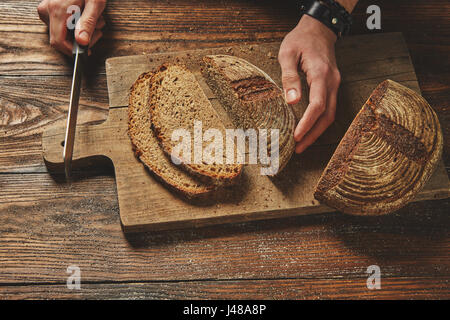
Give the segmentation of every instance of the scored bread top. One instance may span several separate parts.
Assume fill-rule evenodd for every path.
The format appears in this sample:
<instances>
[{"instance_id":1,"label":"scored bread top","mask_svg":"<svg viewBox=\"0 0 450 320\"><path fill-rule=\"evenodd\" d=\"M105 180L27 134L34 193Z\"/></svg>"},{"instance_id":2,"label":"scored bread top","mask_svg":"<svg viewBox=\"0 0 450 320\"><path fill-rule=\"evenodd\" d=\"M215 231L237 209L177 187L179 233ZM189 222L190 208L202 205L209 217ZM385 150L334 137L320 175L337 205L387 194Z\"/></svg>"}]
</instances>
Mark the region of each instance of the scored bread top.
<instances>
[{"instance_id":1,"label":"scored bread top","mask_svg":"<svg viewBox=\"0 0 450 320\"><path fill-rule=\"evenodd\" d=\"M443 137L438 119L434 111L422 97L412 90L390 80L386 80L377 87L353 121L337 148L320 179L314 195L316 199L343 212L360 215L372 215L388 213L401 208L419 192L433 172L440 158L443 145Z\"/></svg>"},{"instance_id":2,"label":"scored bread top","mask_svg":"<svg viewBox=\"0 0 450 320\"><path fill-rule=\"evenodd\" d=\"M155 174L157 178L173 189L179 192L189 198L201 197L211 193L216 187L212 184L207 184L191 176L179 168L172 164L170 160L166 157L154 133L151 129L150 107L148 103L150 79L153 73L147 72L140 75L130 89L128 111L128 132L136 155L139 159L149 170Z\"/></svg>"},{"instance_id":3,"label":"scored bread top","mask_svg":"<svg viewBox=\"0 0 450 320\"><path fill-rule=\"evenodd\" d=\"M236 126L245 129L279 129L279 168L278 173L284 168L290 159L295 149L293 134L295 127L295 117L290 106L285 101L282 91L266 73L246 60L234 56L224 55L208 55L203 58L204 65L203 74L208 84L223 106ZM270 152L271 143L267 147Z\"/></svg>"},{"instance_id":4,"label":"scored bread top","mask_svg":"<svg viewBox=\"0 0 450 320\"><path fill-rule=\"evenodd\" d=\"M207 163L203 159L197 160L195 153L199 146L194 145L195 127L197 121L201 122L202 135L209 129L216 129L220 131L224 140L226 134L223 123L200 86L193 73L183 66L166 64L162 66L152 77L150 83L150 94L149 99L153 128L164 151L169 157L178 156L172 151L181 141L172 141L173 130L182 129L187 130L190 134L191 141L190 154L179 154L180 165L189 172L216 184L227 184L235 182L242 172L242 164L227 164L225 151L220 162ZM212 141L201 141L200 157L203 157L203 151L210 145ZM221 140L222 147L225 141Z\"/></svg>"}]
</instances>

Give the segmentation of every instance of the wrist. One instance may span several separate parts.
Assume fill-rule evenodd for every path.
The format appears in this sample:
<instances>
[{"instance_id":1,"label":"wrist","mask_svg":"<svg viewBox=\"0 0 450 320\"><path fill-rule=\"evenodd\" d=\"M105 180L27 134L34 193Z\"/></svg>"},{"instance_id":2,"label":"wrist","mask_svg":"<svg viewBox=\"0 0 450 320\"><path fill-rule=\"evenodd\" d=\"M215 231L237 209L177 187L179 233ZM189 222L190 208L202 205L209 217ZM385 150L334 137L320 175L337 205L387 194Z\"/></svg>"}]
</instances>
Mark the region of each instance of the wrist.
<instances>
[{"instance_id":1,"label":"wrist","mask_svg":"<svg viewBox=\"0 0 450 320\"><path fill-rule=\"evenodd\" d=\"M319 21L329 29L336 34L338 38L348 34L352 23L352 19L349 12L338 2L334 0L302 0L301 5L301 12L302 16L307 15Z\"/></svg>"},{"instance_id":2,"label":"wrist","mask_svg":"<svg viewBox=\"0 0 450 320\"><path fill-rule=\"evenodd\" d=\"M320 36L333 46L337 42L337 37L335 33L322 23L314 18L308 15L303 15L300 20L296 28L298 28L304 32L310 33L315 35Z\"/></svg>"},{"instance_id":3,"label":"wrist","mask_svg":"<svg viewBox=\"0 0 450 320\"><path fill-rule=\"evenodd\" d=\"M359 0L334 0L337 2L341 5L350 13L352 12L358 1Z\"/></svg>"}]
</instances>

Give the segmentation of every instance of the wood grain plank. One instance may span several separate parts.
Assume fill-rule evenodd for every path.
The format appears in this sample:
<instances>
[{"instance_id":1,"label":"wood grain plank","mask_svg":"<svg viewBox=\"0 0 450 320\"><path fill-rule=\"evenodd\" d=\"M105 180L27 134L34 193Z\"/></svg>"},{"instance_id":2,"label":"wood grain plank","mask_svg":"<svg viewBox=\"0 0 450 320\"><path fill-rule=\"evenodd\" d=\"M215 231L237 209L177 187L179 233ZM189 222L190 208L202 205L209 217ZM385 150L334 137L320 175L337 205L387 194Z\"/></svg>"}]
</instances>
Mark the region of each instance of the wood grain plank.
<instances>
[{"instance_id":1,"label":"wood grain plank","mask_svg":"<svg viewBox=\"0 0 450 320\"><path fill-rule=\"evenodd\" d=\"M349 279L287 279L215 281L198 281L154 282L87 284L81 282L81 290L68 290L65 284L53 285L28 285L0 286L0 298L17 299L153 299L255 299L262 300L335 299L446 299L450 297L448 277L412 277L406 278L398 277L381 279L381 290L367 290L365 277Z\"/></svg>"},{"instance_id":2,"label":"wood grain plank","mask_svg":"<svg viewBox=\"0 0 450 320\"><path fill-rule=\"evenodd\" d=\"M62 177L55 180L45 174L0 174L0 283L60 283L66 278L66 268L73 264L80 266L85 281L130 281L223 279L306 278L335 278L361 276L369 265L378 264L386 277L435 276L446 277L450 275L450 263L448 253L450 243L448 207L450 200L414 203L392 216L365 218L356 218L338 213L200 228L191 230L124 235L120 227L115 185L108 172L98 176L80 172L71 185L61 183Z\"/></svg>"},{"instance_id":3,"label":"wood grain plank","mask_svg":"<svg viewBox=\"0 0 450 320\"><path fill-rule=\"evenodd\" d=\"M390 273L412 281L412 286L397 286L394 297L448 298L449 259L448 254L449 201L445 200L412 204L400 213L387 219L363 220L333 214L314 217L295 218L181 232L146 234L126 239L118 227L117 205L111 169L96 174L79 172L80 180L73 186L80 194L59 191L54 181L45 175L37 174L0 175L0 194L4 193L1 208L0 282L17 283L27 281L18 297L35 296L33 279L40 282L51 281L63 285L67 275L64 270L70 262L79 263L87 270L87 279L116 281L120 279L146 279L195 277L200 278L210 275L232 279L264 275L278 275L277 268L281 266L281 276L311 277L298 282L313 284L321 281L313 277L333 278L336 282L342 275L361 274L369 264L378 263ZM203 5L211 9L210 15L221 22L215 32L208 35L208 21L199 22L191 11L199 5L197 1L181 7L183 0L145 2L109 1L107 11L108 31L90 59L93 73L102 75L101 81L105 83L103 66L106 57L231 45L247 42L280 40L296 23L298 2L293 0L280 2L276 6L283 6L272 31L268 22L273 22L273 1L210 1L202 1ZM353 34L374 33L365 28L366 9L369 4L379 4L382 9L382 32L402 31L405 35L423 94L439 114L446 138L450 135L449 46L449 3L445 0L374 1L360 0L354 12ZM59 87L69 89L53 75L66 75L70 82L71 64L48 46L47 30L38 19L35 9L37 1L4 0L0 5L0 81L5 75L18 76L16 83L24 81L23 75L35 75L52 79L40 90L22 86L12 100L13 105L23 108L35 105L31 99L24 103L21 99L32 94L36 100L65 101L67 94L54 89ZM34 133L22 141L20 137L0 137L1 167L13 172L30 172L43 170L39 152L40 134L37 123L30 125ZM216 286L215 296L199 281L199 290L183 289L179 294L159 287L138 295L147 297L218 296L234 297L237 291L250 298L259 296L288 297L302 297L296 292L291 294L281 286L272 285L273 291L265 294L267 286L255 279L256 293L246 294L247 284ZM329 296L355 298L365 295L359 289L345 283L341 286L330 286ZM88 297L101 297L108 284L100 288L94 283ZM160 16L159 30L144 27L154 16ZM14 287L0 288L2 298L14 297ZM143 12L139 8L148 4L158 6L160 12ZM41 296L50 297L50 290L64 297L64 292L51 285ZM450 144L447 138L444 159L449 167ZM251 251L254 262L237 256L241 248L244 255ZM106 91L97 91L94 95L106 104ZM119 295L132 298L139 288ZM9 91L15 92L14 81L7 78ZM182 14L189 18L186 23L174 20ZM320 290L304 296L319 297ZM425 275L423 282L413 274ZM59 194L60 200L52 199L53 193ZM0 135L10 128L0 127ZM25 128L19 135L27 136ZM165 26L164 19L173 21ZM246 15L249 6L255 8ZM52 243L53 232L58 235ZM119 296L114 288L112 296ZM0 96L10 93L5 89ZM38 83L46 81L36 77ZM270 8L264 12L259 7ZM44 255L39 253L43 245ZM85 190L94 190L89 195Z\"/></svg>"},{"instance_id":4,"label":"wood grain plank","mask_svg":"<svg viewBox=\"0 0 450 320\"><path fill-rule=\"evenodd\" d=\"M52 126L64 126L67 115L71 79L67 76L41 77L35 76L19 77L5 76L0 78L0 172L47 172L42 157L41 135L44 130ZM108 108L106 80L103 76L94 76L83 83L78 120L79 124L97 121L103 121L107 116Z\"/></svg>"},{"instance_id":5,"label":"wood grain plank","mask_svg":"<svg viewBox=\"0 0 450 320\"><path fill-rule=\"evenodd\" d=\"M104 71L104 60L108 57L133 54L179 50L190 48L209 47L246 41L263 41L274 38L281 39L286 32L286 19L290 19L292 27L296 22L296 14L292 10L294 3L273 5L271 1L245 2L234 0L222 2L204 0L191 3L181 0L170 1L109 1L105 13L107 25L104 38L100 42L90 60L92 66L98 65ZM0 54L0 74L20 75L71 74L70 61L50 48L48 44L47 28L40 22L37 14L35 1L8 1L2 5L8 8L9 14L0 14L0 39L6 39L5 49ZM25 37L29 41L23 41Z\"/></svg>"},{"instance_id":6,"label":"wood grain plank","mask_svg":"<svg viewBox=\"0 0 450 320\"><path fill-rule=\"evenodd\" d=\"M108 1L106 12L107 27L104 39L96 49L97 53L92 58L101 66L106 58L115 56L170 51L234 44L244 41L252 42L281 40L296 24L298 19L298 2L293 0L280 2L274 7L272 1L247 1L229 0L220 2L204 0L191 3L181 0L174 0L169 3L165 1ZM0 56L0 74L45 74L45 70L54 73L67 74L71 71L64 59L48 47L47 30L39 20L35 9L36 1L7 1L2 5L8 9L0 17L0 31L5 42L5 49ZM445 14L448 10L448 3L444 0L435 0L424 3L416 0L417 4L411 4L411 1L390 3L386 1L377 1L383 10L383 32L400 31L405 32L409 40L408 44L424 43L428 46L424 52L433 52L429 46L449 46L445 32L449 23ZM353 30L353 34L369 33L365 25L366 16L365 8L374 1L360 1L355 11L355 24ZM437 33L434 24L427 23L427 19L438 22L443 31ZM424 17L423 10L427 10L428 15ZM408 21L416 21L412 26ZM408 27L399 29L399 25ZM396 14L402 12L401 18Z\"/></svg>"}]
</instances>

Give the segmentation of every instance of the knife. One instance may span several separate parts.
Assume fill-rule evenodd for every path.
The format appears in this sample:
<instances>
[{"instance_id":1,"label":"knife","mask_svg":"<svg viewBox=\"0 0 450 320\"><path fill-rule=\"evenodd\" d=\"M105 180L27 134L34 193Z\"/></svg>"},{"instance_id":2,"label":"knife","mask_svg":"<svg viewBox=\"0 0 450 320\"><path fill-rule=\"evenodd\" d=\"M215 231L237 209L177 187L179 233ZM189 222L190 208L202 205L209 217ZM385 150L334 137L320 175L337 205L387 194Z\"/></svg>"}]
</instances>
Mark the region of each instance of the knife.
<instances>
[{"instance_id":1,"label":"knife","mask_svg":"<svg viewBox=\"0 0 450 320\"><path fill-rule=\"evenodd\" d=\"M72 165L72 161L74 144L76 128L79 100L81 88L81 82L84 66L86 62L87 51L87 47L81 46L74 40L73 45L74 65L72 81L68 114L63 153L65 174L67 182L70 180Z\"/></svg>"}]
</instances>

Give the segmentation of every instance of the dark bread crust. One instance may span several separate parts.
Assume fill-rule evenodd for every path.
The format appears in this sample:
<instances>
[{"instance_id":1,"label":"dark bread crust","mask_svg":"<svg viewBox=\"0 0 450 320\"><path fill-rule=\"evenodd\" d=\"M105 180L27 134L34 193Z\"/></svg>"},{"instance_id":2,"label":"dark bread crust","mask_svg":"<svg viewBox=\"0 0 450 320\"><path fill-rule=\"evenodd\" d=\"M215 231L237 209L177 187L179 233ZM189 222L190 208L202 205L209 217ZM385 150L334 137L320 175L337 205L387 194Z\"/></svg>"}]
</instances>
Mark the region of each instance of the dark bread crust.
<instances>
[{"instance_id":1,"label":"dark bread crust","mask_svg":"<svg viewBox=\"0 0 450 320\"><path fill-rule=\"evenodd\" d=\"M295 125L295 116L290 106L286 104L282 90L262 71L247 61L233 56L223 55L211 55L203 57L203 62L205 66L202 71L207 83L226 110L236 127L245 129L271 129L275 128L279 129L279 168L277 173L280 173L287 164L295 150L295 142L293 136ZM272 145L269 140L267 147L269 154Z\"/></svg>"},{"instance_id":2,"label":"dark bread crust","mask_svg":"<svg viewBox=\"0 0 450 320\"><path fill-rule=\"evenodd\" d=\"M400 125L392 121L383 115L379 115L377 119L378 123L378 127L376 129L376 133L385 140L391 145L410 159L423 164L429 159L430 155L427 151L425 145L416 137L409 131Z\"/></svg>"},{"instance_id":3,"label":"dark bread crust","mask_svg":"<svg viewBox=\"0 0 450 320\"><path fill-rule=\"evenodd\" d=\"M316 188L315 194L314 195L317 200L322 201L326 200L324 196L327 191L333 188L341 182L349 169L349 163L355 150L357 149L361 138L365 132L368 132L374 128L376 124L375 116L369 107L364 106L357 115L335 151L330 161L324 171Z\"/></svg>"},{"instance_id":4,"label":"dark bread crust","mask_svg":"<svg viewBox=\"0 0 450 320\"><path fill-rule=\"evenodd\" d=\"M246 101L254 101L264 99L266 99L277 96L279 94L275 85L263 77L259 76L254 76L254 77L237 80L231 81L231 86L237 94L239 99Z\"/></svg>"},{"instance_id":5,"label":"dark bread crust","mask_svg":"<svg viewBox=\"0 0 450 320\"><path fill-rule=\"evenodd\" d=\"M321 177L314 193L316 199L343 212L360 215L385 214L399 209L417 194L431 175L439 160L442 152L443 140L439 122L435 113L422 97L405 87L387 79L378 86L353 121L337 148Z\"/></svg>"}]
</instances>

